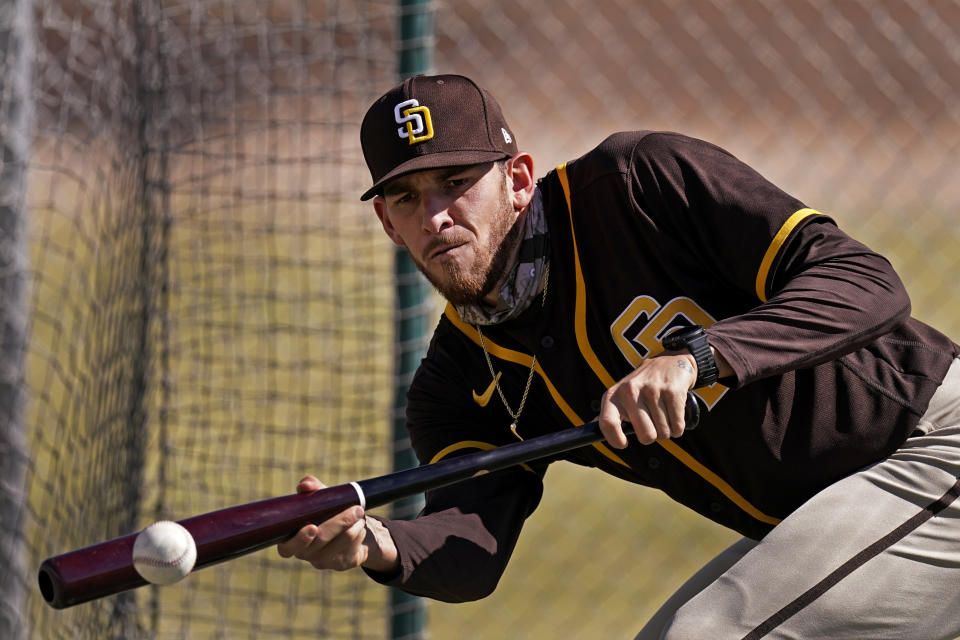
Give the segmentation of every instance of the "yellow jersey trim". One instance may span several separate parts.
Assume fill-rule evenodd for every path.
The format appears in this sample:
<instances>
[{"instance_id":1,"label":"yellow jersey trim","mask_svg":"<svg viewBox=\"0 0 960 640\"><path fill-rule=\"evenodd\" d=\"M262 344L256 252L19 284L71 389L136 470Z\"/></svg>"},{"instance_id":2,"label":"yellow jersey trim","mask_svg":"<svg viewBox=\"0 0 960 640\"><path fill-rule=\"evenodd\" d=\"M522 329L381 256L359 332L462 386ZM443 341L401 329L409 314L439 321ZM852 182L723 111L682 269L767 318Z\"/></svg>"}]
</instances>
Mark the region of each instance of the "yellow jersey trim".
<instances>
[{"instance_id":1,"label":"yellow jersey trim","mask_svg":"<svg viewBox=\"0 0 960 640\"><path fill-rule=\"evenodd\" d=\"M566 173L566 164L561 164L557 169L568 207L568 213L570 220L570 229L574 251L576 280L575 331L578 345L584 358L597 376L608 389L616 382L596 356L589 343L586 328L586 297L572 214L572 207L569 183ZM717 489L741 509L756 519L769 524L777 524L780 520L762 513L715 473L711 471L678 445L670 440L664 441L659 440L655 442L694 472ZM785 226L798 215L794 214ZM793 226L802 219L798 218Z\"/></svg>"},{"instance_id":2,"label":"yellow jersey trim","mask_svg":"<svg viewBox=\"0 0 960 640\"><path fill-rule=\"evenodd\" d=\"M573 247L576 285L575 304L575 332L578 345L583 356L595 374L608 389L616 382L605 369L593 351L588 339L585 319L586 313L586 305L585 284L580 263L576 235L574 229L569 182L566 173L566 164L561 164L557 169L567 203Z\"/></svg>"},{"instance_id":3,"label":"yellow jersey trim","mask_svg":"<svg viewBox=\"0 0 960 640\"><path fill-rule=\"evenodd\" d=\"M429 463L432 464L441 460L454 452L468 448L483 450L491 450L495 448L495 445L480 441L462 441L450 445L435 454Z\"/></svg>"},{"instance_id":4,"label":"yellow jersey trim","mask_svg":"<svg viewBox=\"0 0 960 640\"><path fill-rule=\"evenodd\" d=\"M773 525L779 524L780 519L765 514L755 507L720 477L706 467L673 441L667 440L662 441L658 440L657 443L686 466L713 486L738 507L752 517L762 522Z\"/></svg>"},{"instance_id":5,"label":"yellow jersey trim","mask_svg":"<svg viewBox=\"0 0 960 640\"><path fill-rule=\"evenodd\" d=\"M758 299L762 302L767 302L766 286L772 264L792 230L803 220L812 215L823 215L818 211L808 208L804 208L793 213L784 223L771 242L761 262L757 275L755 288Z\"/></svg>"}]
</instances>

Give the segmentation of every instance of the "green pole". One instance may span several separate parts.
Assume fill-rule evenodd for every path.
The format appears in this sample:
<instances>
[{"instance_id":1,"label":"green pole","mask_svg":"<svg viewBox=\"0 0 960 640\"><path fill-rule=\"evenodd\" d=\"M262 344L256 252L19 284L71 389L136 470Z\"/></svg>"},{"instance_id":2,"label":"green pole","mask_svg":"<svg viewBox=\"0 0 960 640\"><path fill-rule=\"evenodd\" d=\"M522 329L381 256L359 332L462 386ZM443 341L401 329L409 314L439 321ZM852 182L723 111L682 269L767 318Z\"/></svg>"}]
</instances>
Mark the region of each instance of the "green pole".
<instances>
[{"instance_id":1,"label":"green pole","mask_svg":"<svg viewBox=\"0 0 960 640\"><path fill-rule=\"evenodd\" d=\"M394 470L400 470L417 466L418 462L410 445L405 422L406 394L413 376L423 356L430 333L430 288L404 249L398 247L395 253L396 308L397 337L395 351L395 396L393 420L394 448ZM398 72L401 80L411 76L432 71L433 45L433 11L432 0L399 0L399 28L400 34ZM391 593L390 627L392 640L418 640L425 637L426 615L425 604L422 598L394 589ZM419 495L393 503L390 517L398 519L412 519L423 507L423 496Z\"/></svg>"}]
</instances>

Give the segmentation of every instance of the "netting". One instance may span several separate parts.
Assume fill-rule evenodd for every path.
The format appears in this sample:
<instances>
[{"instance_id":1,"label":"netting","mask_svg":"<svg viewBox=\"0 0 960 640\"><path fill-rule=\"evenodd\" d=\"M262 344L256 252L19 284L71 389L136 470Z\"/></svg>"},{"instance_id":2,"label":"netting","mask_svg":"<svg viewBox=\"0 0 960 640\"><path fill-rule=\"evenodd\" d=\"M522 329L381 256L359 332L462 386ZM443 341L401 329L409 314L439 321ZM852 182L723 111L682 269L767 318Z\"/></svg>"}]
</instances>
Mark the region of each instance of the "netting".
<instances>
[{"instance_id":1,"label":"netting","mask_svg":"<svg viewBox=\"0 0 960 640\"><path fill-rule=\"evenodd\" d=\"M960 340L959 301L953 281L960 265L960 242L956 222L960 193L956 159L960 150L960 3L955 1L885 0L535 0L519 3L500 0L459 0L436 3L436 70L468 74L496 94L522 148L533 153L538 176L593 147L610 132L629 129L666 129L701 137L725 147L810 206L834 216L845 230L886 255L906 282L916 316ZM453 637L458 629L469 628L471 638L631 638L674 588L734 538L658 495L585 470L556 465L547 473L544 501L528 523L496 593L481 602L462 605L430 604L430 629L438 638Z\"/></svg>"},{"instance_id":2,"label":"netting","mask_svg":"<svg viewBox=\"0 0 960 640\"><path fill-rule=\"evenodd\" d=\"M333 484L388 472L392 340L392 249L371 212L357 200L368 180L357 145L363 107L396 78L394 3L345 0L201 1L35 0L26 34L37 44L28 99L35 116L35 134L26 165L29 205L28 330L24 380L28 491L19 541L26 568L23 624L32 638L383 638L385 592L359 573L324 575L266 551L199 572L173 588L146 588L61 611L49 609L34 585L36 568L42 558L136 530L159 518L179 518L293 491L297 479L310 472Z\"/></svg>"},{"instance_id":3,"label":"netting","mask_svg":"<svg viewBox=\"0 0 960 640\"><path fill-rule=\"evenodd\" d=\"M131 530L160 517L179 517L289 491L299 475L314 471L330 482L376 475L389 465L391 252L368 209L354 202L367 183L357 142L358 122L368 101L394 83L396 3L342 0L196 1L33 0L34 68L16 67L19 40L6 38L2 50L0 217L5 238L29 235L29 260L0 246L5 359L0 389L4 421L24 413L25 432L0 428L3 552L26 568L0 576L1 614L26 621L33 638L383 637L386 594L359 575L321 575L265 552L203 571L171 589L148 589L57 613L39 602L32 571L44 556ZM954 159L960 146L960 3L955 0L531 0L437 0L435 70L469 74L497 95L522 147L534 153L539 174L587 150L612 131L637 128L678 130L718 143L891 259L911 291L915 315L960 338L951 280L960 263L954 213L960 200ZM586 470L556 465L548 474L544 502L531 519L496 594L476 604L429 606L431 636L476 638L631 637L678 583L734 538L657 495ZM15 216L29 183L29 226ZM36 121L32 150L21 135Z\"/></svg>"}]
</instances>

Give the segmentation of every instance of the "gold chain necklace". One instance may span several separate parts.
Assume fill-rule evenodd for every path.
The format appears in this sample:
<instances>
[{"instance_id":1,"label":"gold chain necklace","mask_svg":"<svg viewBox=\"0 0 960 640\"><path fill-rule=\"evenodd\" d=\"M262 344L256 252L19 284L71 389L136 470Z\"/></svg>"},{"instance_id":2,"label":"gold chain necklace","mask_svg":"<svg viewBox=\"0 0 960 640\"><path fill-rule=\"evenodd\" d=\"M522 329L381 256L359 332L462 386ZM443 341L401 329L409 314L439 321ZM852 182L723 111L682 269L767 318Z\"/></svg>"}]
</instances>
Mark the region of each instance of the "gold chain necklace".
<instances>
[{"instance_id":1,"label":"gold chain necklace","mask_svg":"<svg viewBox=\"0 0 960 640\"><path fill-rule=\"evenodd\" d=\"M474 325L479 336L482 349L497 392L503 404L513 421L510 426L511 432L521 441L524 439L517 433L517 424L519 417L523 410L531 387L537 363L536 355L534 355L520 403L516 412L512 410L499 383L499 377L495 373L490 356L487 350L482 332L479 325ZM549 279L549 262L544 273L544 287L541 298L541 307L545 306L545 301L547 293L547 287Z\"/></svg>"}]
</instances>

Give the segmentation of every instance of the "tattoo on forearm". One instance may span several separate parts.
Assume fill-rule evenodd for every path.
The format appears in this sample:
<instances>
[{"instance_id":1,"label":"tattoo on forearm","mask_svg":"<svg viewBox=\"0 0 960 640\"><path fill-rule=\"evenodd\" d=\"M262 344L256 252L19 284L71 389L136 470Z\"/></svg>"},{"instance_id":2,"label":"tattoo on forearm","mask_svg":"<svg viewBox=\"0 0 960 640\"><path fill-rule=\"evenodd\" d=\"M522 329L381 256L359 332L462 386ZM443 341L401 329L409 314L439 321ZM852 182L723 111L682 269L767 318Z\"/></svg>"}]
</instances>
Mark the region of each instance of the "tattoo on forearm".
<instances>
[{"instance_id":1,"label":"tattoo on forearm","mask_svg":"<svg viewBox=\"0 0 960 640\"><path fill-rule=\"evenodd\" d=\"M691 373L694 373L693 367L685 360L681 360L677 363L679 368L687 371Z\"/></svg>"}]
</instances>

